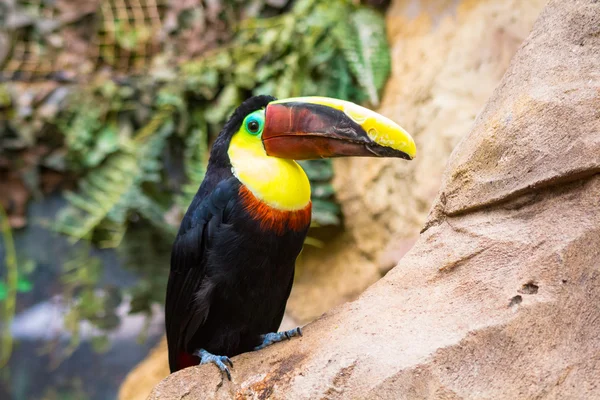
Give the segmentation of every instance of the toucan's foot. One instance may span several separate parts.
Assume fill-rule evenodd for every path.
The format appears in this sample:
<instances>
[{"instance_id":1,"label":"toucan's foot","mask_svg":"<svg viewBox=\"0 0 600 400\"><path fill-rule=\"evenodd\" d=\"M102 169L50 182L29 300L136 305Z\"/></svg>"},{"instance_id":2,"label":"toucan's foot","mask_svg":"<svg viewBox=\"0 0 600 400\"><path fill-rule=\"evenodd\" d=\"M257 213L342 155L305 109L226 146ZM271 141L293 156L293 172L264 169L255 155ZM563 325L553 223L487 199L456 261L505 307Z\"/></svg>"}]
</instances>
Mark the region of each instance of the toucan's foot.
<instances>
[{"instance_id":1,"label":"toucan's foot","mask_svg":"<svg viewBox=\"0 0 600 400\"><path fill-rule=\"evenodd\" d=\"M221 371L221 372L226 374L227 378L231 381L231 375L229 367L233 367L232 361L226 356L222 356L214 355L203 349L200 349L193 354L200 358L200 365L210 363L214 363ZM227 363L229 366L228 368Z\"/></svg>"},{"instance_id":2,"label":"toucan's foot","mask_svg":"<svg viewBox=\"0 0 600 400\"><path fill-rule=\"evenodd\" d=\"M302 331L300 327L290 330L282 332L270 333L260 336L263 343L253 349L255 350L259 350L268 346L275 343L285 340L289 340L293 337L298 336L302 336Z\"/></svg>"}]
</instances>

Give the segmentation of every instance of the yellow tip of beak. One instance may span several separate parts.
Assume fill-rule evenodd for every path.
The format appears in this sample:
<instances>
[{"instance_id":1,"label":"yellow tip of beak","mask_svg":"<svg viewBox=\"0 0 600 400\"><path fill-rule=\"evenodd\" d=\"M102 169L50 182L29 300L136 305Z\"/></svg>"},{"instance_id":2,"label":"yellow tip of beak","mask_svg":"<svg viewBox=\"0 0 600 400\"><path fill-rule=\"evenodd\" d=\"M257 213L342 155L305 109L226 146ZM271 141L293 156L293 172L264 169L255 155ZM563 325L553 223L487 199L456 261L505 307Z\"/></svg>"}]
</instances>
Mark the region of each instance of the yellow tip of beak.
<instances>
[{"instance_id":1,"label":"yellow tip of beak","mask_svg":"<svg viewBox=\"0 0 600 400\"><path fill-rule=\"evenodd\" d=\"M373 111L354 103L333 98L314 96L281 99L272 103L298 102L318 104L336 109L342 111L355 122L363 128L371 140L382 146L388 147L403 152L413 160L416 156L416 146L414 141L410 134L399 125L390 119Z\"/></svg>"}]
</instances>

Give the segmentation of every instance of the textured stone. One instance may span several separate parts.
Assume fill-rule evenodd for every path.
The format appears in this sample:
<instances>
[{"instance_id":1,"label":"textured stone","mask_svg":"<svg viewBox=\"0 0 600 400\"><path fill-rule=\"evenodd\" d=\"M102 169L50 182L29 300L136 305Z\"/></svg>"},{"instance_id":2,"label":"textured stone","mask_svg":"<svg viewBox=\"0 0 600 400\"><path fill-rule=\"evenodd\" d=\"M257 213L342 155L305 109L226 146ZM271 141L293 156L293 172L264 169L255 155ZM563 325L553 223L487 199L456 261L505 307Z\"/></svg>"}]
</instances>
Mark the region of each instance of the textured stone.
<instances>
[{"instance_id":1,"label":"textured stone","mask_svg":"<svg viewBox=\"0 0 600 400\"><path fill-rule=\"evenodd\" d=\"M412 398L476 399L487 398L600 398L600 222L600 175L597 166L599 133L600 83L592 60L600 60L600 2L593 0L551 0L472 130L454 152L427 225L414 247L403 258L401 263L354 301L337 308L308 325L302 338L234 358L233 382L223 381L215 366L192 367L171 375L154 389L150 399L215 398L333 399L342 398ZM569 157L560 157L548 149L561 149Z\"/></svg>"},{"instance_id":2,"label":"textured stone","mask_svg":"<svg viewBox=\"0 0 600 400\"><path fill-rule=\"evenodd\" d=\"M520 52L521 58L543 60L543 64L513 63L502 81L502 89L480 114L476 128L465 140L473 141L470 145L460 146L452 157L441 198L443 202L443 212L452 215L513 198L542 187L583 178L600 172L600 104L598 100L600 85L600 14L591 12L597 8L597 2L588 1L587 6L560 13L560 5L553 3L543 17L548 26L568 23L571 29L568 33L551 29L531 36Z\"/></svg>"},{"instance_id":3,"label":"textured stone","mask_svg":"<svg viewBox=\"0 0 600 400\"><path fill-rule=\"evenodd\" d=\"M134 370L128 374L119 391L119 399L128 400L143 400L147 398L152 386L161 381L165 377L169 375L167 342L165 337L140 364L138 364Z\"/></svg>"}]
</instances>

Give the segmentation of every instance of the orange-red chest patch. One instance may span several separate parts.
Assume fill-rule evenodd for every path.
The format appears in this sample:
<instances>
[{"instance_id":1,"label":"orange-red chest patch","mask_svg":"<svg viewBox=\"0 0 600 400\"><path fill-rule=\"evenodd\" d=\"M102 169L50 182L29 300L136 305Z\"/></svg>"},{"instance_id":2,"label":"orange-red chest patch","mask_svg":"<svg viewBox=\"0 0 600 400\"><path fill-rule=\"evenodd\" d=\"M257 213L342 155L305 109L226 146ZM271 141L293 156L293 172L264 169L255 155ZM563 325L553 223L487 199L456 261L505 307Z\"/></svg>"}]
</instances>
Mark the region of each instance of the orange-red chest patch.
<instances>
[{"instance_id":1,"label":"orange-red chest patch","mask_svg":"<svg viewBox=\"0 0 600 400\"><path fill-rule=\"evenodd\" d=\"M239 191L239 197L245 209L255 220L260 222L261 229L281 235L290 230L298 232L302 231L309 226L311 219L311 210L312 204L310 201L304 209L290 211L282 210L278 210L258 199L254 195L246 186L241 185Z\"/></svg>"}]
</instances>

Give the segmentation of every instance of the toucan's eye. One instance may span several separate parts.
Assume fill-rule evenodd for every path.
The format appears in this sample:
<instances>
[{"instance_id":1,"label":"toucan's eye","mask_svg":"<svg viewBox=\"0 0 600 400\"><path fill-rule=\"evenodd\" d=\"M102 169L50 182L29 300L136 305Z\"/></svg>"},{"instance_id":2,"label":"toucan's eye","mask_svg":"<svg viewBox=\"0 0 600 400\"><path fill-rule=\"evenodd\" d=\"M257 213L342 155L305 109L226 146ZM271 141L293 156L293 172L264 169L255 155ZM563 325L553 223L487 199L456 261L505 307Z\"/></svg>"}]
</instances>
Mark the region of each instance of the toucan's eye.
<instances>
[{"instance_id":1,"label":"toucan's eye","mask_svg":"<svg viewBox=\"0 0 600 400\"><path fill-rule=\"evenodd\" d=\"M259 124L256 120L252 120L248 122L248 130L252 133L257 133L259 129Z\"/></svg>"},{"instance_id":2,"label":"toucan's eye","mask_svg":"<svg viewBox=\"0 0 600 400\"><path fill-rule=\"evenodd\" d=\"M245 125L246 131L252 135L256 136L262 133L263 128L264 124L264 110L258 110L247 117L245 121Z\"/></svg>"}]
</instances>

